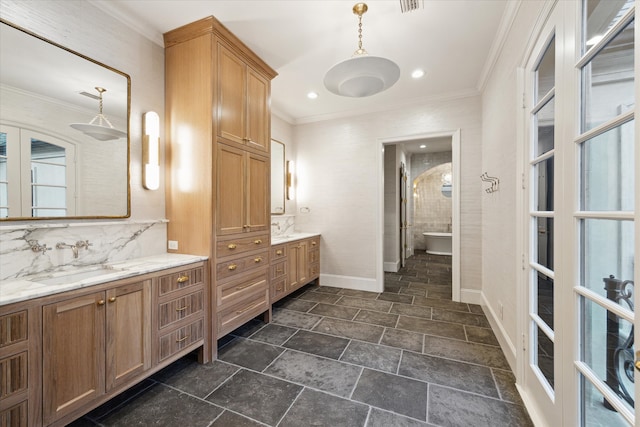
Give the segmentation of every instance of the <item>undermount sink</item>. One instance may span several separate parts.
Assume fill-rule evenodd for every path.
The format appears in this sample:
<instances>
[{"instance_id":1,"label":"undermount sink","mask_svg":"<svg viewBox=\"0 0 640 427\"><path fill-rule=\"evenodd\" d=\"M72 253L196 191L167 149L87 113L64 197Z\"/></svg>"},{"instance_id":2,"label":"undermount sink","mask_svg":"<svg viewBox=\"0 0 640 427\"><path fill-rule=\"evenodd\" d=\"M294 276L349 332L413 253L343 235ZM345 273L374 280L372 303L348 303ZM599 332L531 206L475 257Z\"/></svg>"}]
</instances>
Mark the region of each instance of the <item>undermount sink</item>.
<instances>
[{"instance_id":1,"label":"undermount sink","mask_svg":"<svg viewBox=\"0 0 640 427\"><path fill-rule=\"evenodd\" d=\"M66 273L62 273L53 277L33 278L31 281L47 285L56 285L74 283L82 280L91 278L116 272L123 271L122 269L115 268L111 266L105 265L103 266L94 267Z\"/></svg>"}]
</instances>

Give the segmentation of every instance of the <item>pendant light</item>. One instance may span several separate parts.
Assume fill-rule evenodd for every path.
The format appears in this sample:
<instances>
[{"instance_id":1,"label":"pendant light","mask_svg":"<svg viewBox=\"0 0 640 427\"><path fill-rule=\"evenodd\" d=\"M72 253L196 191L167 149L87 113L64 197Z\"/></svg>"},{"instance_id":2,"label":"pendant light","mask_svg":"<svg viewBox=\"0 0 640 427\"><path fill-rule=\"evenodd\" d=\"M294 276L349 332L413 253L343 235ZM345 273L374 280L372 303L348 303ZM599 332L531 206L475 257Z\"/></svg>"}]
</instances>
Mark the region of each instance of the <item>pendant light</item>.
<instances>
[{"instance_id":1,"label":"pendant light","mask_svg":"<svg viewBox=\"0 0 640 427\"><path fill-rule=\"evenodd\" d=\"M325 87L331 92L341 96L354 97L367 97L383 91L394 85L399 78L400 70L397 64L386 58L369 55L362 45L362 16L369 9L365 3L358 3L353 6L353 13L357 15L359 20L358 31L359 36L358 48L351 57L333 66L326 74L324 80Z\"/></svg>"},{"instance_id":2,"label":"pendant light","mask_svg":"<svg viewBox=\"0 0 640 427\"><path fill-rule=\"evenodd\" d=\"M84 133L89 136L101 141L106 141L126 137L126 132L121 131L113 127L109 120L103 115L103 94L107 90L101 87L94 87L98 91L99 107L99 113L88 123L74 123L70 124L71 127Z\"/></svg>"}]
</instances>

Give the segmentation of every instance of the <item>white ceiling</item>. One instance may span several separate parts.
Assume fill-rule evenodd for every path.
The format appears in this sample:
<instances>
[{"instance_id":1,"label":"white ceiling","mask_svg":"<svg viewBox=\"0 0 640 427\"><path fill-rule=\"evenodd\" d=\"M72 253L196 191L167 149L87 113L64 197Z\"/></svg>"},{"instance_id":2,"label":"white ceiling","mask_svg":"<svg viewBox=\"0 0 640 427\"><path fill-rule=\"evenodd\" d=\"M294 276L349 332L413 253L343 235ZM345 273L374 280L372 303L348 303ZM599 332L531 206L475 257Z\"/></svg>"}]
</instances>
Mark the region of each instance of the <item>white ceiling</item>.
<instances>
[{"instance_id":1,"label":"white ceiling","mask_svg":"<svg viewBox=\"0 0 640 427\"><path fill-rule=\"evenodd\" d=\"M481 90L519 2L515 0L424 0L418 10L402 14L399 0L368 0L369 11L363 16L363 47L372 55L387 57L397 63L401 70L400 81L386 91L366 98L348 98L334 95L323 87L324 73L336 63L351 56L358 45L358 18L351 12L356 0L263 0L241 1L214 0L206 1L182 0L89 0L95 5L129 25L162 46L162 33L213 14L279 74L272 82L272 107L275 114L294 124L391 109L435 99L443 99L477 94ZM410 75L415 68L422 68L427 73L421 80L413 80ZM316 91L320 96L312 101L306 96L309 91Z\"/></svg>"}]
</instances>

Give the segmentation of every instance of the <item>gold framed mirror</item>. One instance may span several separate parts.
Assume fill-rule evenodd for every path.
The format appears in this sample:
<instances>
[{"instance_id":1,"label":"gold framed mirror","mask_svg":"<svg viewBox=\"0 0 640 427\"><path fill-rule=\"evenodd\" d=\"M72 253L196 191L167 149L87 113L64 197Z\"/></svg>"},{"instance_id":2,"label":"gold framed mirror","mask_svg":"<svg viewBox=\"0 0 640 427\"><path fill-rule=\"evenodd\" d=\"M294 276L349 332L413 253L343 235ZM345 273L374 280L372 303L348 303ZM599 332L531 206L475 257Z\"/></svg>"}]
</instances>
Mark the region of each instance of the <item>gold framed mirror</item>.
<instances>
[{"instance_id":1,"label":"gold framed mirror","mask_svg":"<svg viewBox=\"0 0 640 427\"><path fill-rule=\"evenodd\" d=\"M130 216L130 148L129 129L131 84L129 75L51 41L0 18L0 221L15 220L99 218L125 218Z\"/></svg>"}]
</instances>

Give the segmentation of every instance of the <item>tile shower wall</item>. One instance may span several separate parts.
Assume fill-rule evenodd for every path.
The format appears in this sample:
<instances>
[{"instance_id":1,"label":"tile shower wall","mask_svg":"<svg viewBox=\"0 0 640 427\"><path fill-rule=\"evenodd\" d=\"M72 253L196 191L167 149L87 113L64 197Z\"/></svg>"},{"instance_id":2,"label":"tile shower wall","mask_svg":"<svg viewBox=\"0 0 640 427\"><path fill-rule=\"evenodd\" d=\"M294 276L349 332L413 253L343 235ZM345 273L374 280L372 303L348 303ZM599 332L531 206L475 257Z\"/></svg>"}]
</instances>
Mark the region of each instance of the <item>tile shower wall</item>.
<instances>
[{"instance_id":1,"label":"tile shower wall","mask_svg":"<svg viewBox=\"0 0 640 427\"><path fill-rule=\"evenodd\" d=\"M441 178L442 174L446 172L451 173L452 151L416 154L411 157L410 178L413 182L414 193L410 200L409 213L410 221L413 225L414 250L425 250L424 237L422 233L427 231L444 232L451 232L452 199L444 197L440 191L442 183Z\"/></svg>"},{"instance_id":2,"label":"tile shower wall","mask_svg":"<svg viewBox=\"0 0 640 427\"><path fill-rule=\"evenodd\" d=\"M451 163L447 163L437 166L431 169L419 176L414 180L413 200L415 209L413 219L414 249L426 249L424 239L422 233L427 231L438 232L451 232L452 216L452 201L451 197L445 197L441 191L443 174L451 174Z\"/></svg>"}]
</instances>

